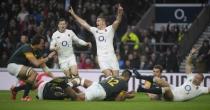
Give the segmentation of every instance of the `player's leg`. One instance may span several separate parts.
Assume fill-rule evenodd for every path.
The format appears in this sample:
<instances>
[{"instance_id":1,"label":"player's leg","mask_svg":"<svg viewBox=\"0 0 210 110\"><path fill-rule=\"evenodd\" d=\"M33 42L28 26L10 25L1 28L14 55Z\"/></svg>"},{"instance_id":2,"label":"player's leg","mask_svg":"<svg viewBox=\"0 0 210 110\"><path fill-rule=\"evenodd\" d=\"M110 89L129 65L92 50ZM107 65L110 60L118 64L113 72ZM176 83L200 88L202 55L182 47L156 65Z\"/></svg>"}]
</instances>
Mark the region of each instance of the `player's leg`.
<instances>
[{"instance_id":1,"label":"player's leg","mask_svg":"<svg viewBox=\"0 0 210 110\"><path fill-rule=\"evenodd\" d=\"M104 73L105 77L108 77L113 75L112 70L110 69L106 69L101 72Z\"/></svg>"},{"instance_id":2,"label":"player's leg","mask_svg":"<svg viewBox=\"0 0 210 110\"><path fill-rule=\"evenodd\" d=\"M69 69L67 69L63 70L63 71L65 75L65 76L70 78L71 77L71 73L70 73Z\"/></svg>"},{"instance_id":3,"label":"player's leg","mask_svg":"<svg viewBox=\"0 0 210 110\"><path fill-rule=\"evenodd\" d=\"M78 77L79 76L78 71L77 62L76 61L76 57L75 56L71 56L70 61L68 63L68 67L70 72L71 78Z\"/></svg>"},{"instance_id":4,"label":"player's leg","mask_svg":"<svg viewBox=\"0 0 210 110\"><path fill-rule=\"evenodd\" d=\"M119 70L112 70L113 75L111 76L119 76Z\"/></svg>"},{"instance_id":5,"label":"player's leg","mask_svg":"<svg viewBox=\"0 0 210 110\"><path fill-rule=\"evenodd\" d=\"M70 79L71 77L71 71L69 62L71 61L66 61L68 62L61 63L60 66L61 70L64 72L65 76L69 77Z\"/></svg>"},{"instance_id":6,"label":"player's leg","mask_svg":"<svg viewBox=\"0 0 210 110\"><path fill-rule=\"evenodd\" d=\"M152 75L141 75L138 71L134 70L133 69L133 73L134 73L136 78L138 79L142 79L146 80L150 82L154 82L158 84L158 86L163 87L170 87L170 85L168 84L169 83L164 80L158 77L156 77Z\"/></svg>"},{"instance_id":7,"label":"player's leg","mask_svg":"<svg viewBox=\"0 0 210 110\"><path fill-rule=\"evenodd\" d=\"M86 95L82 97L84 97L86 101L101 100L105 99L106 95L106 93L104 89L99 83L95 82L93 82L86 90L84 95Z\"/></svg>"},{"instance_id":8,"label":"player's leg","mask_svg":"<svg viewBox=\"0 0 210 110\"><path fill-rule=\"evenodd\" d=\"M164 87L162 88L163 92L163 98L167 101L173 101L174 96L170 87Z\"/></svg>"},{"instance_id":9,"label":"player's leg","mask_svg":"<svg viewBox=\"0 0 210 110\"><path fill-rule=\"evenodd\" d=\"M139 85L137 92L142 92L156 94L161 95L162 94L164 99L167 101L172 101L173 99L173 94L170 87L166 87L154 88L148 88L150 89L143 88L140 86Z\"/></svg>"},{"instance_id":10,"label":"player's leg","mask_svg":"<svg viewBox=\"0 0 210 110\"><path fill-rule=\"evenodd\" d=\"M28 97L30 90L31 90L37 75L37 73L33 68L25 66L23 66L20 71L18 75L18 78L26 80L25 81L25 85L24 89L23 100L29 101L30 99L29 95Z\"/></svg>"},{"instance_id":11,"label":"player's leg","mask_svg":"<svg viewBox=\"0 0 210 110\"><path fill-rule=\"evenodd\" d=\"M81 85L86 88L90 87L93 83L93 81L87 79L83 79L81 80ZM83 81L83 80L84 80L84 84Z\"/></svg>"},{"instance_id":12,"label":"player's leg","mask_svg":"<svg viewBox=\"0 0 210 110\"><path fill-rule=\"evenodd\" d=\"M111 64L112 69L112 73L114 73L111 75L115 76L119 76L119 65L116 55L109 56L112 57L109 59L113 59L109 62L113 62Z\"/></svg>"},{"instance_id":13,"label":"player's leg","mask_svg":"<svg viewBox=\"0 0 210 110\"><path fill-rule=\"evenodd\" d=\"M71 66L69 71L70 71L71 78L73 78L79 76L78 73L78 69L77 65L73 65Z\"/></svg>"},{"instance_id":14,"label":"player's leg","mask_svg":"<svg viewBox=\"0 0 210 110\"><path fill-rule=\"evenodd\" d=\"M11 88L12 95L12 99L16 100L14 99L16 99L16 95L18 91L23 90L25 90L24 93L23 97L28 97L29 99L28 95L30 90L31 89L37 74L32 68L26 66L20 65L13 63L10 64L9 63L7 69L10 74L17 77L18 78L25 81L25 84L22 84L18 86L14 87Z\"/></svg>"},{"instance_id":15,"label":"player's leg","mask_svg":"<svg viewBox=\"0 0 210 110\"><path fill-rule=\"evenodd\" d=\"M112 61L109 62L109 57L98 57L98 63L102 73L106 76L104 77L108 77L113 75L111 68L111 65L110 64Z\"/></svg>"}]
</instances>

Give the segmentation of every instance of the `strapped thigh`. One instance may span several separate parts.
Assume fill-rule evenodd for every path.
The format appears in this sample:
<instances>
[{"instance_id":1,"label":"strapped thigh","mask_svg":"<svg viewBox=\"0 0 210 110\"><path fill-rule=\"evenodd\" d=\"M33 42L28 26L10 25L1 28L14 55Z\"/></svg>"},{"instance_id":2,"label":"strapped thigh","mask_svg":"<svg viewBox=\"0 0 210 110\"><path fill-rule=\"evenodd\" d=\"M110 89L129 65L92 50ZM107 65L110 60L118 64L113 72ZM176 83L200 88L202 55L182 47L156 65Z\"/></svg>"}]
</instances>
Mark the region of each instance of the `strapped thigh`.
<instances>
[{"instance_id":1,"label":"strapped thigh","mask_svg":"<svg viewBox=\"0 0 210 110\"><path fill-rule=\"evenodd\" d=\"M31 76L31 74L37 73L32 69L34 68L31 67L23 66L20 71L19 75L17 76L20 78L26 79Z\"/></svg>"}]
</instances>

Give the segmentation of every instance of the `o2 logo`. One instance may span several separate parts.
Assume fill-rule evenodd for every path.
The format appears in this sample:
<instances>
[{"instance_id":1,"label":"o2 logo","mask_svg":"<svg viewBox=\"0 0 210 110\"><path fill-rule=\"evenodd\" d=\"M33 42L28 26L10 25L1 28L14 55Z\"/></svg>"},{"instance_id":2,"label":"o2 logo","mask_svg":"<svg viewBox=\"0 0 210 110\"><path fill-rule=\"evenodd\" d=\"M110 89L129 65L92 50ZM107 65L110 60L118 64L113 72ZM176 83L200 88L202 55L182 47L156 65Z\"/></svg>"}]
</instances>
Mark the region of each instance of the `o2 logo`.
<instances>
[{"instance_id":1,"label":"o2 logo","mask_svg":"<svg viewBox=\"0 0 210 110\"><path fill-rule=\"evenodd\" d=\"M66 41L62 41L61 44L63 47L70 47L70 44Z\"/></svg>"},{"instance_id":2,"label":"o2 logo","mask_svg":"<svg viewBox=\"0 0 210 110\"><path fill-rule=\"evenodd\" d=\"M186 20L187 22L187 16L185 14L184 10L179 8L174 11L174 16L177 20L181 20L185 22Z\"/></svg>"},{"instance_id":3,"label":"o2 logo","mask_svg":"<svg viewBox=\"0 0 210 110\"><path fill-rule=\"evenodd\" d=\"M106 42L106 40L104 36L99 36L98 39L100 42Z\"/></svg>"},{"instance_id":4,"label":"o2 logo","mask_svg":"<svg viewBox=\"0 0 210 110\"><path fill-rule=\"evenodd\" d=\"M187 94L189 94L191 90L192 89L190 85L186 85L184 88L186 92L187 91L186 95Z\"/></svg>"}]
</instances>

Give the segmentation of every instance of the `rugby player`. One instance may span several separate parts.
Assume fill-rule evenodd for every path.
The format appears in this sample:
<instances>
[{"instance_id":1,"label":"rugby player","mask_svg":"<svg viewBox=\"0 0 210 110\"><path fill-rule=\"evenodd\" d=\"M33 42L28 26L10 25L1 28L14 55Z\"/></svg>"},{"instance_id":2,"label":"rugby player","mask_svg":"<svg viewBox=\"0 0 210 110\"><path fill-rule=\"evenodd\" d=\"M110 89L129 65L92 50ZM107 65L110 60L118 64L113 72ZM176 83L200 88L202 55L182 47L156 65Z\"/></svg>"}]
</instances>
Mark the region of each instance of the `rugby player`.
<instances>
[{"instance_id":1,"label":"rugby player","mask_svg":"<svg viewBox=\"0 0 210 110\"><path fill-rule=\"evenodd\" d=\"M73 43L79 44L83 46L86 46L91 47L91 43L90 42L86 42L78 38L74 32L72 30L66 29L67 27L67 23L65 19L61 18L58 22L58 30L52 34L52 40L50 46L50 50L53 50L57 52L59 61L60 67L64 73L67 77L73 77L78 76L78 70L76 60L73 49Z\"/></svg>"},{"instance_id":2,"label":"rugby player","mask_svg":"<svg viewBox=\"0 0 210 110\"><path fill-rule=\"evenodd\" d=\"M110 101L108 100L118 101L122 101L126 99L133 98L134 96L134 92L127 92L128 88L128 82L130 78L132 73L128 70L125 70L120 77L110 77L98 83L99 82L93 82L89 80L85 79L82 79L78 80L77 78L69 80L70 79L63 78L59 78L52 80L48 81L44 81L39 84L38 89L38 95L39 99L50 99L57 100L67 98L69 97L76 101L86 101L103 100ZM84 93L79 93L75 92L72 88L74 85L78 85L79 84L83 86L83 87L87 88Z\"/></svg>"},{"instance_id":3,"label":"rugby player","mask_svg":"<svg viewBox=\"0 0 210 110\"><path fill-rule=\"evenodd\" d=\"M155 65L153 68L153 76L160 78L161 78L162 73L163 69L164 68L160 65ZM152 82L146 81L145 80L144 87L144 88L148 89L153 88L158 88L158 85L154 82L150 83ZM149 93L147 93L148 97L152 100L160 100L161 99L161 95Z\"/></svg>"},{"instance_id":4,"label":"rugby player","mask_svg":"<svg viewBox=\"0 0 210 110\"><path fill-rule=\"evenodd\" d=\"M145 76L140 74L136 71L134 70L135 77L138 79L143 79L148 81L157 83L158 86L162 88L154 88L148 89L140 87L138 88L139 92L145 92L157 94L162 94L164 99L167 101L185 101L190 100L200 95L209 93L210 92L210 88L202 86L201 85L204 79L204 75L201 73L192 74L192 66L191 62L192 58L191 58L193 53L195 53L196 49L192 49L191 52L187 58L187 63L185 69L186 69L186 73L188 73L187 79L182 85L178 87L174 87L166 82L166 81L154 76Z\"/></svg>"},{"instance_id":5,"label":"rugby player","mask_svg":"<svg viewBox=\"0 0 210 110\"><path fill-rule=\"evenodd\" d=\"M118 76L119 74L119 66L117 58L114 51L113 42L114 35L121 21L123 13L123 8L122 8L119 3L118 7L116 19L112 24L112 25L107 26L105 18L102 16L97 17L96 23L97 27L93 27L91 26L84 20L77 15L72 8L70 8L69 13L75 18L77 22L87 30L93 34L96 42L97 50L97 54L99 66L102 72L106 77L111 76Z\"/></svg>"},{"instance_id":6,"label":"rugby player","mask_svg":"<svg viewBox=\"0 0 210 110\"><path fill-rule=\"evenodd\" d=\"M45 44L44 38L40 37L41 36L37 36L32 39L31 44L25 44L18 48L13 54L10 58L8 62L7 69L9 73L13 76L16 76L19 80L23 80L25 83L18 86L14 87L11 88L12 98L14 101L16 98L18 91L23 90L24 90L24 93L22 98L21 99L21 100L26 101L28 101L32 99L28 96L30 91L31 90L34 83L34 81L37 75L37 73L31 66L32 63L35 67L40 67L42 68L44 72L48 73L51 77L53 77L52 73L49 70L45 63L56 53L54 52L50 53L47 57L43 58L40 53L40 51L44 49L44 42Z\"/></svg>"}]
</instances>

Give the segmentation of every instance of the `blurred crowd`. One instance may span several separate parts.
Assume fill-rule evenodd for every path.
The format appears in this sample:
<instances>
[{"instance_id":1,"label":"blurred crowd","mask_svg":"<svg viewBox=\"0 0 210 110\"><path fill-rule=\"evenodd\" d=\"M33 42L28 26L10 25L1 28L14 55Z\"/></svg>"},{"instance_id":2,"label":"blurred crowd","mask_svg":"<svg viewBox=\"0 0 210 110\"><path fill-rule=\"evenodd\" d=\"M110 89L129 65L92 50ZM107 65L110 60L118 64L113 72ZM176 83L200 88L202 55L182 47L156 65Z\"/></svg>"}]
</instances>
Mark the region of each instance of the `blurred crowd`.
<instances>
[{"instance_id":1,"label":"blurred crowd","mask_svg":"<svg viewBox=\"0 0 210 110\"><path fill-rule=\"evenodd\" d=\"M24 43L29 43L32 38L37 35L45 36L46 40L44 54L46 56L49 52L49 46L51 39L52 33L57 30L57 22L58 18L64 17L69 22L68 28L73 30L81 39L92 42L93 48L88 50L88 49L75 46L75 50L77 58L78 67L81 69L93 69L98 68L95 43L94 39L90 33L86 31L77 24L73 19L68 12L64 11L65 4L65 0L2 0L0 5L0 63L0 67L6 67L7 61L13 52ZM167 72L179 72L179 63L177 51L179 47L178 44L182 40L184 33L187 29L185 26L171 25L169 21L168 26L162 26L160 31L155 31L153 25L148 29L143 30L136 27L135 26L149 7L151 6L152 2L151 0L122 0L121 3L124 8L125 13L121 24L115 35L114 44L117 56L121 69L130 68L142 69L144 70L151 69L156 64L160 64L165 68ZM109 0L75 0L76 2L71 3L72 6L77 14L86 20L90 25L95 26L95 23L97 16L102 15L106 16L108 25L112 23L115 18L116 6L117 1ZM57 56L53 56L55 57L47 64L51 68L59 68Z\"/></svg>"}]
</instances>

